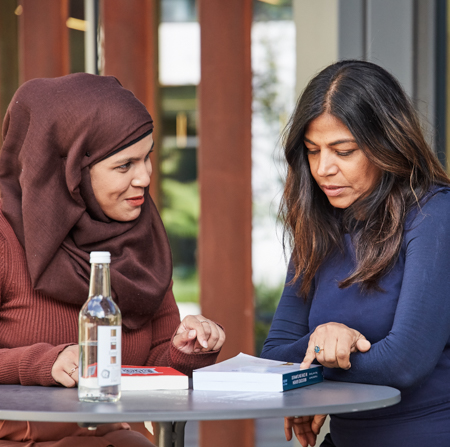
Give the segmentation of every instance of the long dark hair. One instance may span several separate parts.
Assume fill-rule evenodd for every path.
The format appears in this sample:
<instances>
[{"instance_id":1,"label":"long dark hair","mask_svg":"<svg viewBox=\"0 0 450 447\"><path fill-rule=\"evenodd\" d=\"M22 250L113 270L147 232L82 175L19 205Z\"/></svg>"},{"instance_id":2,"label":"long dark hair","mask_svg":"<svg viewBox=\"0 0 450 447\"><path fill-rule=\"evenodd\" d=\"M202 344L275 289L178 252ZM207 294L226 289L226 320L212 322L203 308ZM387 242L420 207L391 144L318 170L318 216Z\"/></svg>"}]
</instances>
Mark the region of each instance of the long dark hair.
<instances>
[{"instance_id":1,"label":"long dark hair","mask_svg":"<svg viewBox=\"0 0 450 447\"><path fill-rule=\"evenodd\" d=\"M302 277L299 294L305 298L310 291L313 278L323 261L335 251L342 248L343 232L350 232L356 252L356 266L354 271L338 285L344 288L358 283L363 291L379 289L378 282L396 262L400 249L406 216L413 206L417 205L433 185L448 185L450 180L425 140L415 110L397 80L382 68L372 63L354 60L347 60L330 65L311 80L301 96L284 134L284 151L289 168L279 214L285 225L285 237L293 247L292 257L295 268L294 281ZM324 113L329 113L345 124L353 135L359 147L373 164L382 170L381 181L370 194L357 200L349 207L342 211L334 209L311 175L304 140L305 131L309 123ZM363 220L354 217L364 216Z\"/></svg>"}]
</instances>

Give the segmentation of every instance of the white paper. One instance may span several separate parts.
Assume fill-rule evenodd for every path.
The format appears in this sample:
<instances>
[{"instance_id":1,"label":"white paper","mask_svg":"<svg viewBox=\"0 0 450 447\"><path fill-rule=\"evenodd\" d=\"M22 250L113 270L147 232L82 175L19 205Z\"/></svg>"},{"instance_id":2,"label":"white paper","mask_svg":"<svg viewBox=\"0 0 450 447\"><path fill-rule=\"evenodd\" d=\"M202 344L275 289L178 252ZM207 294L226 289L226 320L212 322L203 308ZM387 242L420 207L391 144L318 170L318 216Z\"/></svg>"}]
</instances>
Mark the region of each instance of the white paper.
<instances>
[{"instance_id":1,"label":"white paper","mask_svg":"<svg viewBox=\"0 0 450 447\"><path fill-rule=\"evenodd\" d=\"M102 387L107 386L120 385L121 381L121 326L98 326L98 332L97 371L98 385Z\"/></svg>"}]
</instances>

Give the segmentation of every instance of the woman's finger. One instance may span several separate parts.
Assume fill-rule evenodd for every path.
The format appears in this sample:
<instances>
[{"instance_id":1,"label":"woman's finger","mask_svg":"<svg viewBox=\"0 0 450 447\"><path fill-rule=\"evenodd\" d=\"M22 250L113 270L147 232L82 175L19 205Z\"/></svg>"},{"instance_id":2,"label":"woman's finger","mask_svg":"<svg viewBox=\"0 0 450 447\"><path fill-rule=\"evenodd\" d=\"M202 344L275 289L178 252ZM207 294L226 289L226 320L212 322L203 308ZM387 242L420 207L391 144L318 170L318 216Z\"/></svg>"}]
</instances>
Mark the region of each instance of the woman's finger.
<instances>
[{"instance_id":1,"label":"woman's finger","mask_svg":"<svg viewBox=\"0 0 450 447\"><path fill-rule=\"evenodd\" d=\"M313 416L304 416L300 417L294 417L293 422L293 430L296 436L300 443L303 447L307 447L309 445L314 446L316 441L316 435L312 432L311 425L313 420Z\"/></svg>"},{"instance_id":2,"label":"woman's finger","mask_svg":"<svg viewBox=\"0 0 450 447\"><path fill-rule=\"evenodd\" d=\"M371 347L371 343L363 336L361 334L361 337L357 340L356 345L355 344L357 350L360 352L365 352L369 351Z\"/></svg>"},{"instance_id":3,"label":"woman's finger","mask_svg":"<svg viewBox=\"0 0 450 447\"><path fill-rule=\"evenodd\" d=\"M196 331L191 329L192 330L185 330L182 332L174 336L173 340L173 344L177 349L181 350L191 343L193 343L197 336L197 332Z\"/></svg>"},{"instance_id":4,"label":"woman's finger","mask_svg":"<svg viewBox=\"0 0 450 447\"><path fill-rule=\"evenodd\" d=\"M210 350L214 351L219 350L222 346L225 340L225 334L221 327L215 323L209 320L206 320L201 323L204 325L208 325L210 330L210 334L208 340L208 349L203 349L203 351Z\"/></svg>"},{"instance_id":5,"label":"woman's finger","mask_svg":"<svg viewBox=\"0 0 450 447\"><path fill-rule=\"evenodd\" d=\"M79 380L79 369L78 365L74 365L69 372L66 371L69 377L77 384Z\"/></svg>"},{"instance_id":6,"label":"woman's finger","mask_svg":"<svg viewBox=\"0 0 450 447\"><path fill-rule=\"evenodd\" d=\"M214 325L215 329L217 332L217 337L215 343L211 348L211 350L216 351L220 349L223 345L226 339L226 337L225 333L221 327L215 324Z\"/></svg>"},{"instance_id":7,"label":"woman's finger","mask_svg":"<svg viewBox=\"0 0 450 447\"><path fill-rule=\"evenodd\" d=\"M79 371L79 367L78 366L75 362L71 361L69 361L64 365L63 370L65 374L66 374L68 379L64 380L67 385L64 386L69 387L75 387L78 382Z\"/></svg>"},{"instance_id":8,"label":"woman's finger","mask_svg":"<svg viewBox=\"0 0 450 447\"><path fill-rule=\"evenodd\" d=\"M306 354L300 366L300 369L306 369L310 367L312 362L316 359L316 357L315 346L319 346L314 344L314 340L312 336L311 335L309 342Z\"/></svg>"},{"instance_id":9,"label":"woman's finger","mask_svg":"<svg viewBox=\"0 0 450 447\"><path fill-rule=\"evenodd\" d=\"M196 341L195 339L193 351L197 353L203 351L209 351L211 342L211 328L209 325L207 320L199 320L201 330L196 330L197 336ZM198 323L195 323L191 326L196 326L197 328ZM201 341L204 340L204 342Z\"/></svg>"},{"instance_id":10,"label":"woman's finger","mask_svg":"<svg viewBox=\"0 0 450 447\"><path fill-rule=\"evenodd\" d=\"M311 428L313 433L316 435L318 435L326 419L327 415L315 415L311 424Z\"/></svg>"},{"instance_id":11,"label":"woman's finger","mask_svg":"<svg viewBox=\"0 0 450 447\"><path fill-rule=\"evenodd\" d=\"M180 326L184 327L187 329L196 331L197 340L199 349L204 348L208 348L208 340L209 336L210 328L206 328L207 325L202 324L203 321L207 321L207 319L201 315L197 315L195 316L188 316L184 318Z\"/></svg>"},{"instance_id":12,"label":"woman's finger","mask_svg":"<svg viewBox=\"0 0 450 447\"><path fill-rule=\"evenodd\" d=\"M78 382L78 351L79 353L78 345L70 345L63 350L58 356L55 362L52 367L51 373L54 380L62 385L66 387L74 387Z\"/></svg>"},{"instance_id":13,"label":"woman's finger","mask_svg":"<svg viewBox=\"0 0 450 447\"><path fill-rule=\"evenodd\" d=\"M292 430L293 418L291 417L285 417L284 422L284 428L286 440L289 441L292 439Z\"/></svg>"},{"instance_id":14,"label":"woman's finger","mask_svg":"<svg viewBox=\"0 0 450 447\"><path fill-rule=\"evenodd\" d=\"M344 334L337 339L335 357L335 366L333 367L338 367L342 369L348 369L351 367L350 358L350 354L352 351L352 346L354 345L355 341L350 332Z\"/></svg>"},{"instance_id":15,"label":"woman's finger","mask_svg":"<svg viewBox=\"0 0 450 447\"><path fill-rule=\"evenodd\" d=\"M327 338L324 339L323 344L323 349L316 356L317 361L323 365L329 367L334 367L336 363L336 348L338 340L334 334L330 334Z\"/></svg>"},{"instance_id":16,"label":"woman's finger","mask_svg":"<svg viewBox=\"0 0 450 447\"><path fill-rule=\"evenodd\" d=\"M216 343L218 335L218 331L215 327L214 323L206 319L201 321L201 323L205 331L205 336L207 339L208 344L208 348L203 348L202 351L206 351L211 350L212 346L214 346Z\"/></svg>"},{"instance_id":17,"label":"woman's finger","mask_svg":"<svg viewBox=\"0 0 450 447\"><path fill-rule=\"evenodd\" d=\"M75 387L77 382L74 377L72 377L73 374L78 373L78 369L73 366L69 369L69 365L62 366L62 364L52 367L52 375L55 381L66 387ZM74 373L70 374L73 368L75 369Z\"/></svg>"}]
</instances>

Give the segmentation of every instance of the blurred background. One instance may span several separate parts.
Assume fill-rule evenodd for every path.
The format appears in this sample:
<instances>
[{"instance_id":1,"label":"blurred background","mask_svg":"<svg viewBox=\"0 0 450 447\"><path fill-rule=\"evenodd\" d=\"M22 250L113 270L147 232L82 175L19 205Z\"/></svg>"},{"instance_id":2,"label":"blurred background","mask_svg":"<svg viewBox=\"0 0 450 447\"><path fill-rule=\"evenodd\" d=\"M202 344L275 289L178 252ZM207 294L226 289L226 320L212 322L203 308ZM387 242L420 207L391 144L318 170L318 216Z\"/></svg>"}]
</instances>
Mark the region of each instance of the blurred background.
<instances>
[{"instance_id":1,"label":"blurred background","mask_svg":"<svg viewBox=\"0 0 450 447\"><path fill-rule=\"evenodd\" d=\"M182 315L201 313L225 326L228 340L219 359L224 359L242 352L259 355L283 287L289 249L283 254L282 230L276 221L285 168L282 161L281 133L288 121L298 96L312 76L329 63L346 58L366 59L382 65L399 79L419 111L428 140L446 168L450 141L449 105L449 6L446 0L207 0L0 0L0 112L2 120L13 94L20 84L35 77L53 77L78 72L115 76L145 104L155 120L155 147L151 193L159 209L171 243L174 266L174 292ZM277 437L273 439L267 421L242 421L203 423L195 428L191 445L275 446L284 444L281 422L277 420Z\"/></svg>"}]
</instances>

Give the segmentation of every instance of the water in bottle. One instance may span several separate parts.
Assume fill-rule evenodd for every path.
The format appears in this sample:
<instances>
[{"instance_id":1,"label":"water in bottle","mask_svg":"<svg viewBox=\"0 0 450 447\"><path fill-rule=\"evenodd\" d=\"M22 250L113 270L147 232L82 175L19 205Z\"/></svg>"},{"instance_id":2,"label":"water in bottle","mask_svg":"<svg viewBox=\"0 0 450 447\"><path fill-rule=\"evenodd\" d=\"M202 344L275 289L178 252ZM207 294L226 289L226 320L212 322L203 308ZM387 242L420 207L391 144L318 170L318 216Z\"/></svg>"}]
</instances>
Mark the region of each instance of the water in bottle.
<instances>
[{"instance_id":1,"label":"water in bottle","mask_svg":"<svg viewBox=\"0 0 450 447\"><path fill-rule=\"evenodd\" d=\"M91 266L89 293L88 299L81 309L79 316L79 372L78 395L80 401L93 402L114 402L120 400L121 358L121 312L111 297L110 274L110 252L91 252L90 258Z\"/></svg>"}]
</instances>

